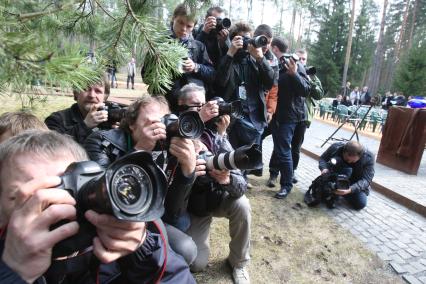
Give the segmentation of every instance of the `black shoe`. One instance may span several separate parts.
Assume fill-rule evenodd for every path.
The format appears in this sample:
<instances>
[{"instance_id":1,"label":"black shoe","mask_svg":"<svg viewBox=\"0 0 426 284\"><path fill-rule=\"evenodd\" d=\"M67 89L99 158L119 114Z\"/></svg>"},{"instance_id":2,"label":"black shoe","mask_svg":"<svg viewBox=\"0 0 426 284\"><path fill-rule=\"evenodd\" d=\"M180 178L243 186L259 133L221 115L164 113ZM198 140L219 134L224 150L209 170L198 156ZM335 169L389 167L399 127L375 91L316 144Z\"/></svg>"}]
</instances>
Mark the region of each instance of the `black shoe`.
<instances>
[{"instance_id":1,"label":"black shoe","mask_svg":"<svg viewBox=\"0 0 426 284\"><path fill-rule=\"evenodd\" d=\"M278 199L282 199L286 198L291 191L291 189L281 188L279 192L275 194L275 196L274 197Z\"/></svg>"},{"instance_id":2,"label":"black shoe","mask_svg":"<svg viewBox=\"0 0 426 284\"><path fill-rule=\"evenodd\" d=\"M275 187L275 183L277 182L277 177L270 177L268 180L266 185L271 188Z\"/></svg>"},{"instance_id":3,"label":"black shoe","mask_svg":"<svg viewBox=\"0 0 426 284\"><path fill-rule=\"evenodd\" d=\"M296 184L298 182L297 178L293 176L292 181L293 184Z\"/></svg>"}]
</instances>

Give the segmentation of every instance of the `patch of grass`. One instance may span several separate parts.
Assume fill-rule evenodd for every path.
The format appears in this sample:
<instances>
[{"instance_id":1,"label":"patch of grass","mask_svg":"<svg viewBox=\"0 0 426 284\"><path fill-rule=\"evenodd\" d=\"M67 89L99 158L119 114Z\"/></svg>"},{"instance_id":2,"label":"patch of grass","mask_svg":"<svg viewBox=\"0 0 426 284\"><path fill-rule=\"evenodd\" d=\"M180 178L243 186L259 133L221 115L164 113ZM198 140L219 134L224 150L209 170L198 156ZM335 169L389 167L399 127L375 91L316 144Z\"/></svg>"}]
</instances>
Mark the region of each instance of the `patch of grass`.
<instances>
[{"instance_id":1,"label":"patch of grass","mask_svg":"<svg viewBox=\"0 0 426 284\"><path fill-rule=\"evenodd\" d=\"M272 197L276 191L265 187L266 178L252 178L251 183L255 186L247 195L250 200L252 210L251 259L249 270L252 283L399 283L403 283L401 279L390 271L378 257L363 247L362 243L348 231L339 225L323 211L317 208L308 208L303 202L303 194L295 187L286 200L278 200ZM231 270L226 264L229 248L228 221L223 218L214 218L210 236L211 252L209 268L205 272L194 274L198 283L232 283Z\"/></svg>"}]
</instances>

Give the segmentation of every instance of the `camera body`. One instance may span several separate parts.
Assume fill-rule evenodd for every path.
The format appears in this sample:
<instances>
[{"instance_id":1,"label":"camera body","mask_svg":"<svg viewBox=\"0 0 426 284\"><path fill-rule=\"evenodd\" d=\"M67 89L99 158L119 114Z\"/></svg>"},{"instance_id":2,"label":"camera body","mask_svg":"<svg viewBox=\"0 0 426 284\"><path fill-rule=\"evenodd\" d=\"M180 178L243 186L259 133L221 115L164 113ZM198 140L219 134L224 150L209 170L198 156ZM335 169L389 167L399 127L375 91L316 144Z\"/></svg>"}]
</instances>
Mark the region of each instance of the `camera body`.
<instances>
[{"instance_id":1,"label":"camera body","mask_svg":"<svg viewBox=\"0 0 426 284\"><path fill-rule=\"evenodd\" d=\"M305 68L306 72L306 74L311 76L316 75L317 71L315 66L309 66Z\"/></svg>"},{"instance_id":2,"label":"camera body","mask_svg":"<svg viewBox=\"0 0 426 284\"><path fill-rule=\"evenodd\" d=\"M243 50L247 50L248 48L248 44L250 44L257 48L266 46L268 44L268 40L266 36L262 35L259 35L259 36L252 38L245 36L243 36Z\"/></svg>"},{"instance_id":3,"label":"camera body","mask_svg":"<svg viewBox=\"0 0 426 284\"><path fill-rule=\"evenodd\" d=\"M231 102L226 102L223 98L219 97L215 97L211 100L216 100L219 107L219 116L225 115L229 115L234 118L239 118L242 116L243 112L242 104L240 100L236 100Z\"/></svg>"},{"instance_id":4,"label":"camera body","mask_svg":"<svg viewBox=\"0 0 426 284\"><path fill-rule=\"evenodd\" d=\"M287 70L287 67L290 63L290 58L292 58L294 62L296 62L300 60L299 56L297 54L293 53L294 54L288 53L284 53L279 59L279 69L282 70Z\"/></svg>"},{"instance_id":5,"label":"camera body","mask_svg":"<svg viewBox=\"0 0 426 284\"><path fill-rule=\"evenodd\" d=\"M241 169L239 170L257 169L262 167L262 154L260 148L260 146L256 144L249 145L243 146L233 151L220 153L216 155L208 151L201 152L198 156L199 159L204 159L206 162L206 168L210 170L212 169L225 170Z\"/></svg>"},{"instance_id":6,"label":"camera body","mask_svg":"<svg viewBox=\"0 0 426 284\"><path fill-rule=\"evenodd\" d=\"M225 29L229 29L231 26L231 20L228 18L224 18L216 17L216 27L215 32L218 33L222 30Z\"/></svg>"},{"instance_id":7,"label":"camera body","mask_svg":"<svg viewBox=\"0 0 426 284\"><path fill-rule=\"evenodd\" d=\"M341 157L337 156L330 159L328 163L328 169L331 171L322 177L322 182L323 180L321 192L322 200L324 200L327 206L330 208L334 207L334 203L337 197L335 193L338 189L348 189L350 186L350 177L352 174L352 168L349 167Z\"/></svg>"},{"instance_id":8,"label":"camera body","mask_svg":"<svg viewBox=\"0 0 426 284\"><path fill-rule=\"evenodd\" d=\"M164 200L167 188L167 182L165 174L154 161L150 153L142 151L136 151L119 159L113 163L105 170L94 161L88 161L72 163L61 178L62 182L59 187L69 192L76 201L77 220L80 226L79 233L60 242L54 246L52 254L53 258L70 255L76 251L82 250L90 246L93 238L96 234L96 228L84 218L84 213L88 210L93 210L99 213L112 215L121 220L140 222L152 221L161 217L164 213ZM67 221L62 221L52 226L52 230Z\"/></svg>"},{"instance_id":9,"label":"camera body","mask_svg":"<svg viewBox=\"0 0 426 284\"><path fill-rule=\"evenodd\" d=\"M125 115L125 113L127 109L127 107L123 107L118 104L114 102L105 102L104 106L98 109L98 111L100 111L104 110L108 112L108 120L99 124L98 127L102 129L111 129L114 124L121 121L121 120Z\"/></svg>"}]
</instances>

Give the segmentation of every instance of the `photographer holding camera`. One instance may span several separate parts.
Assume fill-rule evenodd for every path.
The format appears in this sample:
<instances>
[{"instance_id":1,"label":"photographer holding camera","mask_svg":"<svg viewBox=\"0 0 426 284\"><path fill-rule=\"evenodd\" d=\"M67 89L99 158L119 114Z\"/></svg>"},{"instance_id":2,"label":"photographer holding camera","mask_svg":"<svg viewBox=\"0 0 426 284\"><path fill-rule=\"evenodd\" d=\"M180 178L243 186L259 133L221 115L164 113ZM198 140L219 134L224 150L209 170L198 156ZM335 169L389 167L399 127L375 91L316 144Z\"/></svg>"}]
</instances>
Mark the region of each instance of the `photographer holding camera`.
<instances>
[{"instance_id":1,"label":"photographer holding camera","mask_svg":"<svg viewBox=\"0 0 426 284\"><path fill-rule=\"evenodd\" d=\"M120 220L111 215L98 213L93 210L79 212L77 208L80 201L73 198L67 190L59 189L63 182L62 174L71 163L88 160L83 148L69 137L50 131L30 130L11 138L0 145L0 251L1 255L0 266L0 283L152 283L161 279L161 283L195 283L185 263L168 248L167 265L162 265L165 261L163 244L159 235L148 232L145 222L133 222ZM96 228L96 235L91 242L92 246L82 251L58 258L53 258L54 247L61 241L78 234L82 224L76 221L83 212L86 220ZM162 277L159 272L163 269Z\"/></svg>"},{"instance_id":2,"label":"photographer holding camera","mask_svg":"<svg viewBox=\"0 0 426 284\"><path fill-rule=\"evenodd\" d=\"M239 169L211 169L204 158L197 161L197 178L195 182L189 199L188 208L191 218L191 225L187 232L194 240L198 249L197 257L190 269L195 272L203 270L207 267L209 255L209 235L210 227L213 217L226 217L229 221L229 229L231 240L230 245L230 254L227 261L233 269L233 278L235 283L250 283L247 267L250 257L249 253L250 243L251 209L249 201L244 194L247 189L247 184ZM197 152L208 151L215 155L220 153L234 151L227 138L226 130L230 122L230 116L226 114L214 118L207 123L207 127L201 137ZM187 106L194 110L200 110L198 106L205 105L205 90L191 83L183 87L178 102L180 106Z\"/></svg>"},{"instance_id":3,"label":"photographer holding camera","mask_svg":"<svg viewBox=\"0 0 426 284\"><path fill-rule=\"evenodd\" d=\"M225 18L225 11L220 7L216 6L210 8L207 10L203 25L201 25L198 33L195 39L205 44L208 55L212 62L214 67L217 68L221 58L227 53L230 42L228 37L230 28L231 22L228 18Z\"/></svg>"},{"instance_id":4,"label":"photographer holding camera","mask_svg":"<svg viewBox=\"0 0 426 284\"><path fill-rule=\"evenodd\" d=\"M374 176L374 155L363 147L360 143L354 141L350 141L346 143L336 143L331 145L321 156L319 162L319 167L322 176L345 168L350 168L351 174L349 178L350 186L347 188L337 188L333 194L337 196L342 196L346 199L353 209L360 210L366 206L367 202L367 197L371 188L370 185ZM339 165L337 169L332 169L330 163L333 158L344 163ZM329 207L333 207L332 203Z\"/></svg>"},{"instance_id":5,"label":"photographer holding camera","mask_svg":"<svg viewBox=\"0 0 426 284\"><path fill-rule=\"evenodd\" d=\"M103 106L110 93L110 89L109 80L105 74L102 81L94 85L88 87L83 91L73 90L75 102L70 108L55 112L51 114L45 119L45 123L49 129L56 131L60 133L69 135L81 145L84 141L93 131L97 127L103 122L108 121L108 112L102 109Z\"/></svg>"}]
</instances>

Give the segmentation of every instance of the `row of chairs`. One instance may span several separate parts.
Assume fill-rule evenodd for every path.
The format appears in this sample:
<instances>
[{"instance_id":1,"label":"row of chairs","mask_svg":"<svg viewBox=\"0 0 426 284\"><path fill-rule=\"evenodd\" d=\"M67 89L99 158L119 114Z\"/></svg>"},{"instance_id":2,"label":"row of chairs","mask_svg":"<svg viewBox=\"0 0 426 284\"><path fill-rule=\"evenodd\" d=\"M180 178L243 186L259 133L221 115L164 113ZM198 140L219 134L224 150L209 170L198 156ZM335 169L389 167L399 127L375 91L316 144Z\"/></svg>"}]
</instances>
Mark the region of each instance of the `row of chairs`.
<instances>
[{"instance_id":1,"label":"row of chairs","mask_svg":"<svg viewBox=\"0 0 426 284\"><path fill-rule=\"evenodd\" d=\"M387 116L387 111L380 109L373 108L364 120L362 120L368 111L369 107L365 106L361 106L357 111L358 106L351 106L339 105L335 107L325 101L321 101L319 105L319 114L320 118L325 119L329 119L330 116L333 121L340 123L346 122L350 123L354 126L358 125L360 122L359 129L363 130L370 126L374 133L379 125L380 127L380 133L386 120ZM356 114L352 113L356 112ZM348 119L346 118L351 117Z\"/></svg>"}]
</instances>

